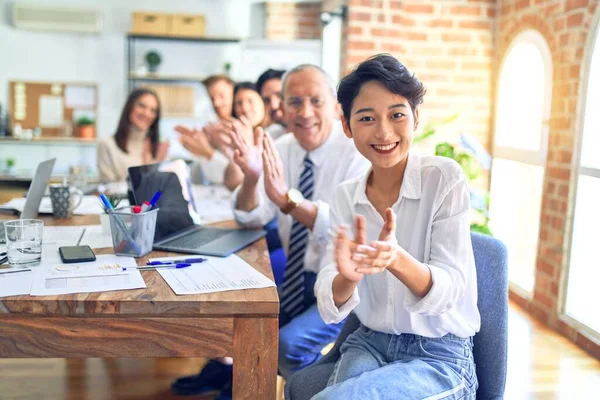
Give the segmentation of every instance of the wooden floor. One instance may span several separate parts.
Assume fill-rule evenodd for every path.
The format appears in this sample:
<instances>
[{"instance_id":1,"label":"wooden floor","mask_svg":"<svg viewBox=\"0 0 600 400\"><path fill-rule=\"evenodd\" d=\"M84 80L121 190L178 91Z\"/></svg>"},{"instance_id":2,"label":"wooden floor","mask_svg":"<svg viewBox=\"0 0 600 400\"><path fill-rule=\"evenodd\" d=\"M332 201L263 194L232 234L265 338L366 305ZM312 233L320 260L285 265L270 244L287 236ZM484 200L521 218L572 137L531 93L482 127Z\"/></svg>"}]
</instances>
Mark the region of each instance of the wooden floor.
<instances>
[{"instance_id":1,"label":"wooden floor","mask_svg":"<svg viewBox=\"0 0 600 400\"><path fill-rule=\"evenodd\" d=\"M74 359L18 360L0 359L0 399L85 399L93 400L116 399L183 399L169 394L169 386L172 380L181 375L196 373L205 360L199 359L122 359L106 360L96 359L78 360ZM600 361L592 358L567 340L532 320L516 306L511 303L509 326L509 361L506 399L581 399L596 398L600 392Z\"/></svg>"}]
</instances>

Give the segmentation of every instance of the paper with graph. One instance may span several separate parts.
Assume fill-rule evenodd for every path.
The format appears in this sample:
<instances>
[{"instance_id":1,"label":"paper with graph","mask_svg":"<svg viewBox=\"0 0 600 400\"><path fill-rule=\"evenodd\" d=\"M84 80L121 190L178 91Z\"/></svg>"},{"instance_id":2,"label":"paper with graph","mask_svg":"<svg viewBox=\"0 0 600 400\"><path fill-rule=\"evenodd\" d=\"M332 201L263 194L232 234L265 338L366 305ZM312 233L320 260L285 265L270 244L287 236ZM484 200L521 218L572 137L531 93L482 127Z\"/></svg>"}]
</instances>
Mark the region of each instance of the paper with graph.
<instances>
[{"instance_id":1,"label":"paper with graph","mask_svg":"<svg viewBox=\"0 0 600 400\"><path fill-rule=\"evenodd\" d=\"M208 261L198 264L193 264L189 267L178 269L156 269L177 295L196 294L269 287L276 285L270 280L236 255L232 255L225 258L201 256ZM189 258L189 256L177 257L157 258L150 261L175 260Z\"/></svg>"},{"instance_id":2,"label":"paper with graph","mask_svg":"<svg viewBox=\"0 0 600 400\"><path fill-rule=\"evenodd\" d=\"M145 283L139 271L135 270L122 271L124 267L136 266L135 258L129 257L124 257L112 255L99 255L95 262L43 265L34 270L35 274L31 292L32 296L44 296L77 293L95 292L146 288Z\"/></svg>"}]
</instances>

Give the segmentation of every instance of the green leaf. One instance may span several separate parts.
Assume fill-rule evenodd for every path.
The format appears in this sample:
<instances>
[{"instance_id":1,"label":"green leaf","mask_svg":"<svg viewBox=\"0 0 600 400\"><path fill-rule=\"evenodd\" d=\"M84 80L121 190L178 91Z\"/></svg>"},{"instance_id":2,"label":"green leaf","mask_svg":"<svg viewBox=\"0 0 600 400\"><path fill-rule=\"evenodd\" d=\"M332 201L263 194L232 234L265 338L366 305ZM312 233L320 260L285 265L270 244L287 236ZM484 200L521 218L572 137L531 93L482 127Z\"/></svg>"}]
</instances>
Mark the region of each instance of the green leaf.
<instances>
[{"instance_id":1,"label":"green leaf","mask_svg":"<svg viewBox=\"0 0 600 400\"><path fill-rule=\"evenodd\" d=\"M455 154L454 147L454 146L446 142L445 143L441 143L436 146L435 149L435 155L440 156L446 157L454 159Z\"/></svg>"},{"instance_id":2,"label":"green leaf","mask_svg":"<svg viewBox=\"0 0 600 400\"><path fill-rule=\"evenodd\" d=\"M487 224L477 224L473 223L472 225L471 223L471 231L481 233L489 236L493 236L492 233Z\"/></svg>"}]
</instances>

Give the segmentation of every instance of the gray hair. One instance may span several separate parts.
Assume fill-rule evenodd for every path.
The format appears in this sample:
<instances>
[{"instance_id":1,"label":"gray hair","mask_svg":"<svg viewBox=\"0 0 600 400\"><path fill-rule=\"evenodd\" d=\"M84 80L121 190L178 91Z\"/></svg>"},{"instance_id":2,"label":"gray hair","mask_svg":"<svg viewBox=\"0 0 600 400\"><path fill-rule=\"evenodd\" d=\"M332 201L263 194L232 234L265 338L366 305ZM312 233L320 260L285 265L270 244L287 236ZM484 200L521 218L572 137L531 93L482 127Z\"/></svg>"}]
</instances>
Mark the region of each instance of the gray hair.
<instances>
[{"instance_id":1,"label":"gray hair","mask_svg":"<svg viewBox=\"0 0 600 400\"><path fill-rule=\"evenodd\" d=\"M300 72L309 68L315 69L321 73L324 78L331 93L333 100L336 101L337 97L336 84L334 80L325 70L320 67L316 65L310 64L301 64L287 71L286 71L282 78L282 100L284 96L285 89L289 76L295 73Z\"/></svg>"}]
</instances>

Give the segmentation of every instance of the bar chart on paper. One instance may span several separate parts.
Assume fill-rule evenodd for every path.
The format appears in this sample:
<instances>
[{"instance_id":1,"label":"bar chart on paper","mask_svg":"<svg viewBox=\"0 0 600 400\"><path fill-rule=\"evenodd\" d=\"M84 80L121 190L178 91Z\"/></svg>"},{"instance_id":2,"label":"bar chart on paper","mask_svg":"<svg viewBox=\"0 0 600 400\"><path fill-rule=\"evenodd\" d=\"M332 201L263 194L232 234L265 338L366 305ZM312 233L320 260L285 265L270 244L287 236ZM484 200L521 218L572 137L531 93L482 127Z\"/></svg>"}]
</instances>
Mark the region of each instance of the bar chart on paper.
<instances>
[{"instance_id":1,"label":"bar chart on paper","mask_svg":"<svg viewBox=\"0 0 600 400\"><path fill-rule=\"evenodd\" d=\"M194 264L190 267L178 269L159 269L157 270L177 295L210 293L215 292L260 288L275 286L273 282L257 271L240 258L234 255L225 258L211 257L205 257L208 261L198 264ZM161 261L160 257L150 261ZM169 258L169 260L175 260L178 258Z\"/></svg>"}]
</instances>

